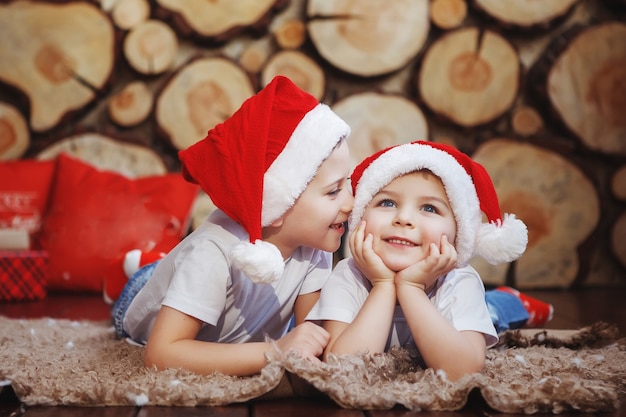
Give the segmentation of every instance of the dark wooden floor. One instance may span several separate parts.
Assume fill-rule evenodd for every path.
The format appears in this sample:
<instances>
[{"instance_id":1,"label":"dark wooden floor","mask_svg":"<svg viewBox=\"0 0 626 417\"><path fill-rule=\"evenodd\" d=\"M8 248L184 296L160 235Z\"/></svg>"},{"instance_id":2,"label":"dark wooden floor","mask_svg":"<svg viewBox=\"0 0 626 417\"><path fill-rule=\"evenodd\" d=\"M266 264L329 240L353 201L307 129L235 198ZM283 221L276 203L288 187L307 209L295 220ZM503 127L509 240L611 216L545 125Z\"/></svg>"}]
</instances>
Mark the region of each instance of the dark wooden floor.
<instances>
[{"instance_id":1,"label":"dark wooden floor","mask_svg":"<svg viewBox=\"0 0 626 417\"><path fill-rule=\"evenodd\" d=\"M170 407L102 407L94 408L72 407L26 407L21 404L9 387L0 391L0 417L81 417L85 416L102 417L188 417L203 416L226 417L277 417L290 416L307 417L311 416L340 417L395 417L413 415L428 417L479 417L516 416L512 414L502 414L489 408L478 394L470 396L467 406L458 412L426 412L414 413L401 408L385 411L348 410L340 408L331 401L300 398L265 401L257 401L223 407L202 407L192 408ZM546 328L577 329L600 320L616 324L620 329L622 335L626 335L626 288L619 289L590 289L574 291L527 291L527 294L553 304L555 311L553 320L547 324ZM51 294L44 301L29 303L0 303L0 315L18 318L52 317L74 319L101 320L108 319L108 306L104 304L99 296L72 296ZM626 417L626 393L622 393L621 406L617 412L598 414L607 417ZM558 415L564 417L582 417L586 414L572 413Z\"/></svg>"}]
</instances>

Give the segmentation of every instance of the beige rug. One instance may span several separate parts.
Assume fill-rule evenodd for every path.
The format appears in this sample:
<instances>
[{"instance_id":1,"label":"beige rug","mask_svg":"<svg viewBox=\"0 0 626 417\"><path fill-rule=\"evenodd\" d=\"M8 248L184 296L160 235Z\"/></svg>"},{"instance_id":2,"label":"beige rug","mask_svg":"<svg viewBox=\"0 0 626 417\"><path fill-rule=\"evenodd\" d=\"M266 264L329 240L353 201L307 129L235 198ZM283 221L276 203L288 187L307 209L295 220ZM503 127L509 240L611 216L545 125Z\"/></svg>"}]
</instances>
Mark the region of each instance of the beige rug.
<instances>
[{"instance_id":1,"label":"beige rug","mask_svg":"<svg viewBox=\"0 0 626 417\"><path fill-rule=\"evenodd\" d=\"M626 395L626 339L620 339L616 326L601 323L576 331L531 331L505 333L500 347L489 350L483 373L469 375L454 384L431 370L421 369L405 350L397 349L387 354L341 356L327 363L315 363L301 359L297 355L274 352L269 363L259 376L241 378L222 375L201 376L179 370L158 371L142 367L142 349L115 338L110 323L45 319L19 320L0 317L0 380L9 381L20 400L28 405L112 406L119 405L206 406L223 405L261 398L301 395L327 395L344 408L387 409L400 405L412 410L457 410L464 406L471 391L477 389L490 407L498 411L512 413L562 412L571 410L585 412L612 411L618 407L620 395Z\"/></svg>"}]
</instances>

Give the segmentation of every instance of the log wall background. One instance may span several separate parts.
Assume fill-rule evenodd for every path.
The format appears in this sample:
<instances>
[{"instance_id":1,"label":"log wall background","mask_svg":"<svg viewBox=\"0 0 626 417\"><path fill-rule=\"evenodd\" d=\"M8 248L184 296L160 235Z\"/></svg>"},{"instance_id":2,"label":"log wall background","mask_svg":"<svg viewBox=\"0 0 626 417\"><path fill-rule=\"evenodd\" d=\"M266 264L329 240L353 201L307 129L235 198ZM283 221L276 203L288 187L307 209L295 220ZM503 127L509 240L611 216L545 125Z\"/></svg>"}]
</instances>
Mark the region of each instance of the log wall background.
<instances>
[{"instance_id":1,"label":"log wall background","mask_svg":"<svg viewBox=\"0 0 626 417\"><path fill-rule=\"evenodd\" d=\"M626 286L626 2L615 0L500 0L494 1L436 0L341 0L236 0L207 2L198 0L104 0L70 2L0 1L0 160L52 157L64 149L100 166L138 176L179 170L176 152L202 138L207 130L231 114L248 97L279 73L290 76L296 83L330 105L353 127L350 143L355 161L382 147L418 139L449 142L478 159L492 175L504 211L515 213L529 225L529 248L515 264L496 267L475 263L487 284L508 284L523 288L566 288L576 286ZM199 197L194 222L212 208L205 195ZM496 3L507 4L501 15Z\"/></svg>"}]
</instances>

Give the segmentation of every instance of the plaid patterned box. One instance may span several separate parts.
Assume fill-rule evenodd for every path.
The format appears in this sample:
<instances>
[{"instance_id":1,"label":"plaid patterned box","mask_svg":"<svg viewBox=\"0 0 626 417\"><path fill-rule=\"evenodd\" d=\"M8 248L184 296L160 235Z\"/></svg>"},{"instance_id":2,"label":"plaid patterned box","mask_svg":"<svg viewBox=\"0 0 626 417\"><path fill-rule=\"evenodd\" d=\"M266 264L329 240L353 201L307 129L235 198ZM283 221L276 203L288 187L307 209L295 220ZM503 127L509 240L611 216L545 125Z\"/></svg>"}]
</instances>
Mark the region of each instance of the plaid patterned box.
<instances>
[{"instance_id":1,"label":"plaid patterned box","mask_svg":"<svg viewBox=\"0 0 626 417\"><path fill-rule=\"evenodd\" d=\"M48 255L46 251L25 250L21 251L0 250L0 301L15 301L36 300L43 299L47 293L46 289L47 285L48 271Z\"/></svg>"}]
</instances>

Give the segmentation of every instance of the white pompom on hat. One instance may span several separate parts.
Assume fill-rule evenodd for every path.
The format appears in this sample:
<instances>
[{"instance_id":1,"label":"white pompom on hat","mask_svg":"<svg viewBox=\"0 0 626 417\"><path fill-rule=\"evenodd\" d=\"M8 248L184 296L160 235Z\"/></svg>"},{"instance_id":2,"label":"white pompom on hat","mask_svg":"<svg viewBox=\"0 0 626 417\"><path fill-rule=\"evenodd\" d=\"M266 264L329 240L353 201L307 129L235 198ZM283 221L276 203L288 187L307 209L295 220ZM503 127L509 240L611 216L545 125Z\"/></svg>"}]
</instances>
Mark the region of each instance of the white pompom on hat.
<instances>
[{"instance_id":1,"label":"white pompom on hat","mask_svg":"<svg viewBox=\"0 0 626 417\"><path fill-rule=\"evenodd\" d=\"M240 242L233 247L230 253L234 265L238 267L254 282L265 283L273 282L283 274L284 260L278 248L270 243L262 241L262 227L268 226L278 219L291 207L313 178L321 164L350 132L350 127L327 106L299 88L285 76L276 76L266 87L250 98L229 118L209 131L206 137L188 148L179 152L183 176L190 182L198 183L215 205L244 228L249 233L249 242Z\"/></svg>"},{"instance_id":2,"label":"white pompom on hat","mask_svg":"<svg viewBox=\"0 0 626 417\"><path fill-rule=\"evenodd\" d=\"M457 266L462 267L467 265L472 257L476 255L480 256L492 264L510 262L520 257L526 249L528 238L526 225L512 214L502 216L494 186L485 168L460 151L447 145L423 141L417 141L406 144L393 146L380 151L363 160L354 170L351 176L353 192L355 196L354 207L349 220L349 230L354 230L360 222L367 206L373 197L383 188L397 177L422 169L427 169L440 178L443 184L456 221L457 229L455 245L457 252ZM482 212L486 215L488 222L482 223Z\"/></svg>"}]
</instances>

